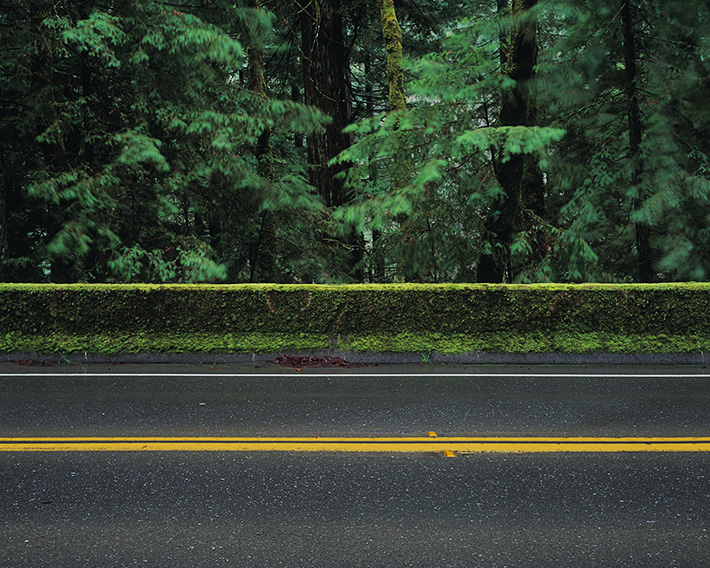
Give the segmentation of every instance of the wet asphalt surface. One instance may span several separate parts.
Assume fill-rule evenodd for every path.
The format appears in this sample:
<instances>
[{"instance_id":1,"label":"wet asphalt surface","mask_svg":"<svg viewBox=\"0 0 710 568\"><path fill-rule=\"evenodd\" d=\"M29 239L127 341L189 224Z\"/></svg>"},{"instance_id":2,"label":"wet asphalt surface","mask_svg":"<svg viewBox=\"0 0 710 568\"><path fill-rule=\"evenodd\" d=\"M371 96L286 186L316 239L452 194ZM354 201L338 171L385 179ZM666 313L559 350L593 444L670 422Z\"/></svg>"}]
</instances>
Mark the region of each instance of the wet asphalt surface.
<instances>
[{"instance_id":1,"label":"wet asphalt surface","mask_svg":"<svg viewBox=\"0 0 710 568\"><path fill-rule=\"evenodd\" d=\"M0 453L0 567L154 566L159 567L295 567L465 567L541 566L698 567L710 565L710 453L610 454L476 454L447 459L435 454L337 454L193 452L14 453ZM710 436L710 379L703 376L662 378L657 373L706 374L706 369L563 369L562 373L617 372L609 377L431 377L433 372L548 372L539 368L381 368L303 371L320 375L306 378L291 369L256 369L257 375L234 378L213 376L236 369L163 368L165 377L0 377L0 436L168 435L308 435L419 434L434 429L440 434L529 435ZM414 376L389 379L364 375L379 372L406 372ZM0 372L43 373L59 370L1 367ZM122 366L97 370L115 372L157 371ZM168 377L177 372L201 372L210 377ZM619 373L640 373L634 378L620 378Z\"/></svg>"},{"instance_id":2,"label":"wet asphalt surface","mask_svg":"<svg viewBox=\"0 0 710 568\"><path fill-rule=\"evenodd\" d=\"M120 366L33 368L0 365L0 431L7 436L286 436L422 435L431 430L443 435L638 436L710 436L710 370L693 367L626 368L564 367L379 366L356 369L293 369L274 366L261 368ZM150 373L162 376L107 376L107 373ZM78 373L82 376L54 376L61 372ZM2 376L2 373L23 373L23 376ZM385 377L376 375L395 373L405 376ZM605 376L579 377L574 374L592 374ZM469 376L440 376L465 372ZM500 373L517 375L507 377L491 376ZM694 375L666 377L661 374ZM234 373L248 376L220 376Z\"/></svg>"}]
</instances>

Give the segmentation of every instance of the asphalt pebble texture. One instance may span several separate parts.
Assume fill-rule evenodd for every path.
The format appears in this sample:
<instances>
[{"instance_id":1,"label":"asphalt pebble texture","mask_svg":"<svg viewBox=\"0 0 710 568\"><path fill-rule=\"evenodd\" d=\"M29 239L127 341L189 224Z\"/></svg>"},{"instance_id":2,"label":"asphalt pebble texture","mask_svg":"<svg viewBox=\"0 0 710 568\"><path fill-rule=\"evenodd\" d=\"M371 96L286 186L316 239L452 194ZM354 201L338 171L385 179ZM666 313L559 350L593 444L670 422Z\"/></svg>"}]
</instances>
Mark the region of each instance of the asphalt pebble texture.
<instances>
[{"instance_id":1,"label":"asphalt pebble texture","mask_svg":"<svg viewBox=\"0 0 710 568\"><path fill-rule=\"evenodd\" d=\"M0 452L0 568L59 568L106 567L207 568L438 567L701 568L710 565L710 453L473 454L446 459L440 454L392 454L253 452L87 452ZM234 369L165 367L154 378L137 373L157 372L156 366L106 366L91 369L73 368L77 376L42 375L48 370L7 366L0 376L0 434L4 436L231 436L425 435L430 430L446 435L531 436L710 436L710 378L705 368L591 368L602 377L574 377L590 368L430 367L307 370L311 377L290 369L256 369L234 377ZM434 377L435 372L469 372L467 377ZM403 376L386 378L373 375L396 370ZM115 372L136 373L132 376L107 376ZM494 377L496 371L515 375Z\"/></svg>"},{"instance_id":2,"label":"asphalt pebble texture","mask_svg":"<svg viewBox=\"0 0 710 568\"><path fill-rule=\"evenodd\" d=\"M218 376L233 369L165 367L163 376L138 376L141 371L157 372L153 366L105 366L80 376L0 376L0 432L7 436L317 436L422 435L431 430L441 435L618 436L709 436L710 380L703 369L691 368L699 376L665 377L656 373L683 372L683 368L651 368L591 369L609 376L589 377L557 375L563 369L568 373L591 372L590 368L480 367L445 366L375 367L342 371L338 369L307 369L302 373L283 368L253 370L242 376ZM435 372L462 373L507 372L517 376L435 376ZM110 377L99 372L136 372L136 376ZM381 377L376 373L400 372L403 376ZM176 372L197 373L193 376L173 376ZM264 376L275 369L279 376ZM535 373L549 376L528 376Z\"/></svg>"},{"instance_id":3,"label":"asphalt pebble texture","mask_svg":"<svg viewBox=\"0 0 710 568\"><path fill-rule=\"evenodd\" d=\"M438 455L242 453L108 453L38 453L6 454L0 457L0 566L7 568L103 566L206 567L479 567L601 566L608 567L700 567L710 565L710 454L475 454L448 460Z\"/></svg>"}]
</instances>

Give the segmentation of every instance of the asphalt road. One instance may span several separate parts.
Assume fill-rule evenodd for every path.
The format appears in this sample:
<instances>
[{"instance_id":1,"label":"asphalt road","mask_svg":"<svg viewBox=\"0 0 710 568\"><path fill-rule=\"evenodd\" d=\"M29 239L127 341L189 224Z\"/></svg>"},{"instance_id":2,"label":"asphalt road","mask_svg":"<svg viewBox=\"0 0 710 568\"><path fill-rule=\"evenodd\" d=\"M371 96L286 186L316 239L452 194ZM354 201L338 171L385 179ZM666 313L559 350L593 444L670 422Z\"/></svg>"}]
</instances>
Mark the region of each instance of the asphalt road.
<instances>
[{"instance_id":1,"label":"asphalt road","mask_svg":"<svg viewBox=\"0 0 710 568\"><path fill-rule=\"evenodd\" d=\"M5 436L257 436L420 435L432 430L441 435L634 436L710 436L710 370L692 367L639 368L414 366L408 367L379 366L356 369L304 369L300 372L287 368L201 368L140 366L33 368L0 365L0 429Z\"/></svg>"},{"instance_id":2,"label":"asphalt road","mask_svg":"<svg viewBox=\"0 0 710 568\"><path fill-rule=\"evenodd\" d=\"M710 565L710 453L474 454L448 459L438 454L393 454L246 452L0 452L0 567L154 566L159 567L278 566L295 567L495 567L512 566L697 567ZM0 366L0 436L288 436L419 435L433 429L441 435L660 436L710 436L710 372L701 368L553 368L433 367L344 369L191 369L171 367L29 368Z\"/></svg>"}]
</instances>

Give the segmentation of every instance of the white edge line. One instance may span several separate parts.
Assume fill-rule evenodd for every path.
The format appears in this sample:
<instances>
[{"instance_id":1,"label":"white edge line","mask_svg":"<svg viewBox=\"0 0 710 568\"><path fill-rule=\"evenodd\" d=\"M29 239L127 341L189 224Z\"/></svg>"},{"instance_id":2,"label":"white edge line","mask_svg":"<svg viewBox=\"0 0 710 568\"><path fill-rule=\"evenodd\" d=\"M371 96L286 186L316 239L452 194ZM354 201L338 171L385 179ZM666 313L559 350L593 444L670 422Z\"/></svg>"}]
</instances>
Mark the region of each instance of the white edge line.
<instances>
[{"instance_id":1,"label":"white edge line","mask_svg":"<svg viewBox=\"0 0 710 568\"><path fill-rule=\"evenodd\" d=\"M603 374L553 373L549 374L539 373L349 373L345 372L339 373L306 373L294 371L279 373L172 373L168 372L160 373L106 373L98 372L66 373L44 372L0 373L0 377L39 377L43 376L52 377L141 377L188 378L192 377L211 378L271 377L269 378L285 377L404 377L458 377L481 378L485 377L516 378L530 377L535 378L552 378L556 377L565 378L710 378L710 374L617 374L613 373Z\"/></svg>"}]
</instances>

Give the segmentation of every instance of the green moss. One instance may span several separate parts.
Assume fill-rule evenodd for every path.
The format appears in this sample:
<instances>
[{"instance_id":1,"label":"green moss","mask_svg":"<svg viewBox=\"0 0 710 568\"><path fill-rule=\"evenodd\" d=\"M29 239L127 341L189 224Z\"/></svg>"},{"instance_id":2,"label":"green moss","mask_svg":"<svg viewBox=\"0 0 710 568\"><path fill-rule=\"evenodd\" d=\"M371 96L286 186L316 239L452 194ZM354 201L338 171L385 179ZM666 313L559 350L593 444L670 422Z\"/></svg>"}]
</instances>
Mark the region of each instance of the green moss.
<instances>
[{"instance_id":1,"label":"green moss","mask_svg":"<svg viewBox=\"0 0 710 568\"><path fill-rule=\"evenodd\" d=\"M389 86L389 97L390 111L401 111L407 108L404 90L404 72L402 56L402 33L397 18L393 0L381 0L380 9L381 21L387 56L387 71Z\"/></svg>"},{"instance_id":2,"label":"green moss","mask_svg":"<svg viewBox=\"0 0 710 568\"><path fill-rule=\"evenodd\" d=\"M560 333L553 336L546 336L542 334L530 334L523 336L507 333L482 334L475 338L464 336L443 337L438 334L414 336L409 334L389 335L374 335L363 337L351 337L339 344L340 349L368 352L413 353L430 353L455 354L477 352L504 353L552 353L556 352L574 354L597 353L619 353L623 354L644 353L697 353L710 350L710 337L700 338L696 336L659 336L594 334L573 335Z\"/></svg>"},{"instance_id":3,"label":"green moss","mask_svg":"<svg viewBox=\"0 0 710 568\"><path fill-rule=\"evenodd\" d=\"M586 353L596 351L616 353L701 352L709 349L710 335L710 284L616 285L366 285L328 286L248 285L227 286L198 285L0 285L0 290L0 351L123 353L154 352L271 352L326 349L331 345L362 351L415 353L422 352L461 353L475 351L529 353L549 352Z\"/></svg>"},{"instance_id":4,"label":"green moss","mask_svg":"<svg viewBox=\"0 0 710 568\"><path fill-rule=\"evenodd\" d=\"M326 349L331 345L327 336L305 336L290 334L233 334L223 335L199 333L187 334L166 334L136 335L40 335L7 337L0 341L0 352L82 353L86 352L113 355L125 353L180 353L203 352L238 353L262 353L301 350L308 351Z\"/></svg>"}]
</instances>

